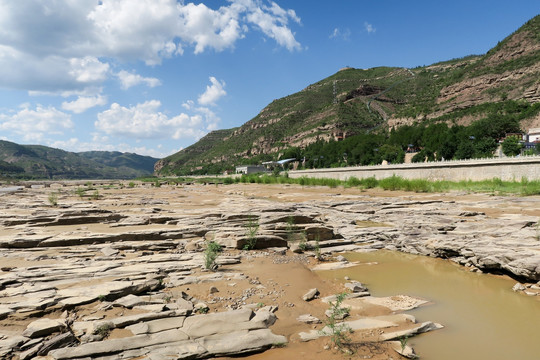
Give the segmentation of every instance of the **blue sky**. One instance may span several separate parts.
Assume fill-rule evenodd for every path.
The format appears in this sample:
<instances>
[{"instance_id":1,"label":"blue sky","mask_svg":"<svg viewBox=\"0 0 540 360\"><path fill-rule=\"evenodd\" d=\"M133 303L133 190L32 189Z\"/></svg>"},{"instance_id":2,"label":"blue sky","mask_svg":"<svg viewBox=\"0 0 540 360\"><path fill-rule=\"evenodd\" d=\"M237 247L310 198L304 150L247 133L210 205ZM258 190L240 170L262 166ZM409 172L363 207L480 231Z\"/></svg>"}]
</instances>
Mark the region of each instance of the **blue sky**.
<instances>
[{"instance_id":1,"label":"blue sky","mask_svg":"<svg viewBox=\"0 0 540 360\"><path fill-rule=\"evenodd\" d=\"M483 54L530 19L540 13L539 0L489 1L454 0L450 2L389 0L379 1L349 0L322 1L310 0L237 0L192 2L171 0L0 0L0 139L26 144L40 144L70 151L111 150L164 157L190 145L212 130L239 126L252 118L273 100L296 92L336 72L343 67L368 68L378 66L416 67L472 54Z\"/></svg>"}]
</instances>

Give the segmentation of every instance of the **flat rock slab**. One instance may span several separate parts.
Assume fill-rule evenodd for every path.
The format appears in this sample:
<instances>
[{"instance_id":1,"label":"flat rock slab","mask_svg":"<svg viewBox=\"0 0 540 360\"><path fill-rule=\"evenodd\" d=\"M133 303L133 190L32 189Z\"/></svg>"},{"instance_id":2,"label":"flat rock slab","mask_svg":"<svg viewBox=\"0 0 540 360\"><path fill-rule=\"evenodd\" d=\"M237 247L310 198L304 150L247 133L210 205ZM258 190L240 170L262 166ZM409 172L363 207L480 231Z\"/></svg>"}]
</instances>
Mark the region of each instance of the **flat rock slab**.
<instances>
[{"instance_id":1,"label":"flat rock slab","mask_svg":"<svg viewBox=\"0 0 540 360\"><path fill-rule=\"evenodd\" d=\"M356 299L355 302L363 302L388 308L389 309L394 312L397 311L404 311L413 309L429 302L426 300L408 296L406 295L395 295L397 296L381 297L373 297L371 296L363 297L360 299ZM344 301L344 305L353 307L354 309L354 304L350 304L353 302Z\"/></svg>"},{"instance_id":2,"label":"flat rock slab","mask_svg":"<svg viewBox=\"0 0 540 360\"><path fill-rule=\"evenodd\" d=\"M45 318L34 321L28 325L26 329L22 335L26 337L34 338L39 337L43 337L62 330L66 328L65 320L59 319L54 319Z\"/></svg>"},{"instance_id":3,"label":"flat rock slab","mask_svg":"<svg viewBox=\"0 0 540 360\"><path fill-rule=\"evenodd\" d=\"M317 265L312 268L313 271L318 271L335 270L340 269L357 266L360 262L354 262L342 261L340 262L324 263Z\"/></svg>"}]
</instances>

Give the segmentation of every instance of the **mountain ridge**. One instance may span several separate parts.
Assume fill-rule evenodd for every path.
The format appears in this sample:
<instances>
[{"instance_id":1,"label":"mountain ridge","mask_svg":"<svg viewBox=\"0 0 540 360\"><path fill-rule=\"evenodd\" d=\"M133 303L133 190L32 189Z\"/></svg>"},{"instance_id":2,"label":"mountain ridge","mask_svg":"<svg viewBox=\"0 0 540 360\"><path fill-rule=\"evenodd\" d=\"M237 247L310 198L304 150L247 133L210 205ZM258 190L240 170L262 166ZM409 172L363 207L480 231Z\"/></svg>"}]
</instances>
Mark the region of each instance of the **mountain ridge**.
<instances>
[{"instance_id":1,"label":"mountain ridge","mask_svg":"<svg viewBox=\"0 0 540 360\"><path fill-rule=\"evenodd\" d=\"M98 151L76 153L39 145L22 145L7 141L0 140L0 176L7 178L65 179L125 179L151 175L156 158L129 153Z\"/></svg>"}]
</instances>

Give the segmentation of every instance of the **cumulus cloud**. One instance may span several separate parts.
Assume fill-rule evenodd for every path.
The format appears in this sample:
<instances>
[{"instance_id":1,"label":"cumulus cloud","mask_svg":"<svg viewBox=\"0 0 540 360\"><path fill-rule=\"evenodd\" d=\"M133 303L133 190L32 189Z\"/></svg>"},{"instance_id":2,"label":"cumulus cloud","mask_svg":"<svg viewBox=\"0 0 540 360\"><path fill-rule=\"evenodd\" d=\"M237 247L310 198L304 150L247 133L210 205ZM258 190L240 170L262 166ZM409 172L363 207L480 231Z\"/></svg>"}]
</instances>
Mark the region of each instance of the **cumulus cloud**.
<instances>
[{"instance_id":1,"label":"cumulus cloud","mask_svg":"<svg viewBox=\"0 0 540 360\"><path fill-rule=\"evenodd\" d=\"M44 107L38 104L35 109L32 109L26 105L15 114L0 114L0 130L13 133L23 137L24 141L38 141L42 139L45 134L50 135L59 135L63 134L63 130L70 129L74 126L70 115L62 112L53 107Z\"/></svg>"},{"instance_id":2,"label":"cumulus cloud","mask_svg":"<svg viewBox=\"0 0 540 360\"><path fill-rule=\"evenodd\" d=\"M203 122L202 117L198 115L190 116L184 113L171 117L159 111L162 102L156 100L152 100L134 106L126 107L122 106L117 103L113 103L109 109L98 114L98 119L95 123L95 128L109 135L121 136L140 139L160 139L199 138L204 135L204 131L199 129Z\"/></svg>"},{"instance_id":3,"label":"cumulus cloud","mask_svg":"<svg viewBox=\"0 0 540 360\"><path fill-rule=\"evenodd\" d=\"M107 97L100 95L90 97L80 96L79 95L78 99L70 102L62 102L62 109L78 114L82 113L89 109L97 106L101 106L107 104Z\"/></svg>"},{"instance_id":4,"label":"cumulus cloud","mask_svg":"<svg viewBox=\"0 0 540 360\"><path fill-rule=\"evenodd\" d=\"M219 99L227 94L224 89L225 85L225 81L221 81L221 82L214 77L209 77L211 84L212 85L208 85L205 92L198 97L198 103L205 106L210 105L215 105Z\"/></svg>"},{"instance_id":5,"label":"cumulus cloud","mask_svg":"<svg viewBox=\"0 0 540 360\"><path fill-rule=\"evenodd\" d=\"M143 83L152 88L161 85L161 81L159 79L150 77L142 77L141 75L128 72L129 71L122 70L116 74L121 83L121 87L125 90L137 85Z\"/></svg>"},{"instance_id":6,"label":"cumulus cloud","mask_svg":"<svg viewBox=\"0 0 540 360\"><path fill-rule=\"evenodd\" d=\"M260 0L228 0L227 4L214 10L203 3L197 4L174 0L78 0L58 0L54 1L27 0L23 1L3 1L0 5L0 86L37 91L74 91L103 82L111 74L109 61L143 61L150 65L160 64L163 58L181 55L186 47L193 47L195 54L209 49L220 51L231 48L253 28L258 30L288 50L297 50L301 47L290 27L290 23L301 23L294 10L284 9L274 2L264 2ZM143 78L139 81L148 84L149 78Z\"/></svg>"}]
</instances>

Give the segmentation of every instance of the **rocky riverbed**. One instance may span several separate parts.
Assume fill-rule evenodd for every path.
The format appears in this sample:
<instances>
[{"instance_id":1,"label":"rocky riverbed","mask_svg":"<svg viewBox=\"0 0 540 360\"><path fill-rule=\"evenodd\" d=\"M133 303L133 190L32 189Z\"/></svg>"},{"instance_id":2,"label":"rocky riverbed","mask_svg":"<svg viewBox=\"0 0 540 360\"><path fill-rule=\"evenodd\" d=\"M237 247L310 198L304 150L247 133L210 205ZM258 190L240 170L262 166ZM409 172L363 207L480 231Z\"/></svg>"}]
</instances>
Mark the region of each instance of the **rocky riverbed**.
<instances>
[{"instance_id":1,"label":"rocky riverbed","mask_svg":"<svg viewBox=\"0 0 540 360\"><path fill-rule=\"evenodd\" d=\"M355 265L340 257L339 252L368 251L382 248L446 258L478 272L505 274L520 280L514 290L530 297L540 294L540 197L525 198L462 194L421 194L273 185L164 185L160 187L138 184L133 188L119 182L110 186L57 183L50 187L14 188L0 193L0 357L10 359L187 359L244 355L254 358L286 357L291 358L343 358L342 354L330 345L327 313L337 293L348 292L343 304L351 310L343 321L352 331L353 350L365 358L380 359L397 358L396 351L411 357L414 351L396 340L442 327L425 319L418 320L403 311L429 302L402 294L387 298L374 297L359 283L344 281L327 282L319 278L315 271ZM224 246L212 270L205 269L204 249L210 240ZM269 349L264 355L250 355ZM256 250L243 250L253 244Z\"/></svg>"}]
</instances>

